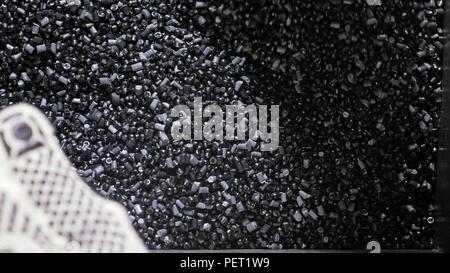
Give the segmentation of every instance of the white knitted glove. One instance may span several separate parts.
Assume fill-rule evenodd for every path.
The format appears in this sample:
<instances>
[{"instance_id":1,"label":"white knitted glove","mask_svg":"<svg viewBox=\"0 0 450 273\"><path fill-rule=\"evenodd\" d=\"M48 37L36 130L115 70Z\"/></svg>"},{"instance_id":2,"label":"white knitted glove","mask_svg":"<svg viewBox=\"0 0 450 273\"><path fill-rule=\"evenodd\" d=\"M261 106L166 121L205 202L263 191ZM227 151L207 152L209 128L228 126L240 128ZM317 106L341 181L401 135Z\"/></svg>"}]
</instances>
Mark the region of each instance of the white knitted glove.
<instances>
[{"instance_id":1,"label":"white knitted glove","mask_svg":"<svg viewBox=\"0 0 450 273\"><path fill-rule=\"evenodd\" d=\"M16 105L5 109L0 114L0 251L23 252L145 252L145 247L130 223L125 209L119 204L105 199L91 190L79 177L61 150L53 133L53 128L44 115L33 107L26 105Z\"/></svg>"}]
</instances>

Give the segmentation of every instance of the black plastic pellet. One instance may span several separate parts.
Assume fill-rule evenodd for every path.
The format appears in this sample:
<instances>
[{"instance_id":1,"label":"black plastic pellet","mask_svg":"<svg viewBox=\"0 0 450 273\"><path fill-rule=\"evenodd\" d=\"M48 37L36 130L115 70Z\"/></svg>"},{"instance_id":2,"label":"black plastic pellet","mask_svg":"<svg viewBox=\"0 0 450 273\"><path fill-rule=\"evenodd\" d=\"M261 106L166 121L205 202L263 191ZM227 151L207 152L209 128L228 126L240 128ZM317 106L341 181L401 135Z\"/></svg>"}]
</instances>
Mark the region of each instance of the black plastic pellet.
<instances>
[{"instance_id":1,"label":"black plastic pellet","mask_svg":"<svg viewBox=\"0 0 450 273\"><path fill-rule=\"evenodd\" d=\"M138 62L140 63L136 63L132 65L131 66L132 70L135 71L139 71L143 69L143 67L142 63Z\"/></svg>"},{"instance_id":2,"label":"black plastic pellet","mask_svg":"<svg viewBox=\"0 0 450 273\"><path fill-rule=\"evenodd\" d=\"M27 44L24 46L24 50L28 53L30 54L34 52L35 48L31 45L30 44Z\"/></svg>"},{"instance_id":3,"label":"black plastic pellet","mask_svg":"<svg viewBox=\"0 0 450 273\"><path fill-rule=\"evenodd\" d=\"M42 53L46 51L47 49L46 45L44 44L39 44L41 45L37 45L36 48L36 52L38 53Z\"/></svg>"}]
</instances>

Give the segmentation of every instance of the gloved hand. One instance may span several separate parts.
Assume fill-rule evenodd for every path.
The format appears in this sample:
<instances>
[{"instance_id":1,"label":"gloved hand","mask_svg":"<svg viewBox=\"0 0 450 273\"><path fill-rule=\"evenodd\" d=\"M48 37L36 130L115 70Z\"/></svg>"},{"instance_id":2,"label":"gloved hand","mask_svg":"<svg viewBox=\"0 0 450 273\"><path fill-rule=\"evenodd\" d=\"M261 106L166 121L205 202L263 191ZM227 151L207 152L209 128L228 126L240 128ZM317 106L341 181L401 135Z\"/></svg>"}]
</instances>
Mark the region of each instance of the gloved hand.
<instances>
[{"instance_id":1,"label":"gloved hand","mask_svg":"<svg viewBox=\"0 0 450 273\"><path fill-rule=\"evenodd\" d=\"M33 107L26 105L14 105L0 112L0 251L21 252L145 252L146 248L130 223L125 209L119 204L105 199L91 190L77 174L61 150L53 133L53 128L44 115Z\"/></svg>"}]
</instances>

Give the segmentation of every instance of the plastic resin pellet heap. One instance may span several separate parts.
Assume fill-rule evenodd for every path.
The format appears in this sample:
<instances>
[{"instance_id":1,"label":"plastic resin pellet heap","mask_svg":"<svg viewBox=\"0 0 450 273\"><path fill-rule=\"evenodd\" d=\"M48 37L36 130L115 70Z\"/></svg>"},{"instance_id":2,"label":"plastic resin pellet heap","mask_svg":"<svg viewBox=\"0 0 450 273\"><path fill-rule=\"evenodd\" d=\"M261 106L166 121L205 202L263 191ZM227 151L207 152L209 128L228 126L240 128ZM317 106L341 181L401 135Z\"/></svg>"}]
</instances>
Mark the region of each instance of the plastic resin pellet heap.
<instances>
[{"instance_id":1,"label":"plastic resin pellet heap","mask_svg":"<svg viewBox=\"0 0 450 273\"><path fill-rule=\"evenodd\" d=\"M441 95L443 0L395 1L329 0L191 1L147 0L20 1L4 0L0 4L0 104L2 108L14 103L27 102L39 107L53 123L61 146L85 181L99 193L124 205L127 209L135 227L150 249L310 248L331 249L364 249L369 241L376 240L385 248L431 249L435 247L433 214ZM280 146L275 152L261 152L259 141L173 141L170 129L174 121L169 112L176 105L191 105L195 97L201 97L204 105L258 104L280 105Z\"/></svg>"}]
</instances>

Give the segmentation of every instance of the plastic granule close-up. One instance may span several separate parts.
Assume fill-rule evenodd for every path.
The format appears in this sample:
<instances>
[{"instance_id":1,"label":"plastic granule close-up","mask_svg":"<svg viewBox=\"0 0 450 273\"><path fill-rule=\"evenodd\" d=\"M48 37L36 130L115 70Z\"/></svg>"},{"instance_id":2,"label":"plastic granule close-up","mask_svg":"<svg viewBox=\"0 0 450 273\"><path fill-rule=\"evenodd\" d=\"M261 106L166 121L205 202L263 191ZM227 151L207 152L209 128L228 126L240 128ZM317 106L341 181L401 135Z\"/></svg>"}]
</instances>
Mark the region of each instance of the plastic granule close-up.
<instances>
[{"instance_id":1,"label":"plastic granule close-up","mask_svg":"<svg viewBox=\"0 0 450 273\"><path fill-rule=\"evenodd\" d=\"M149 249L364 249L369 242L377 241L386 249L436 249L435 222L435 200L440 113L442 96L443 34L444 0L384 1L342 0L262 0L258 1L220 0L199 1L185 0L90 0L30 1L2 0L0 6L0 109L24 101L41 110L52 123L59 143L80 177L97 193L124 206L133 225ZM175 106L192 106L200 96L202 105L234 105L279 106L279 146L273 151L264 150L260 139L207 140L208 135L190 140L175 140L171 128L182 123L171 114ZM16 128L17 138L30 138L27 128ZM206 120L206 111L197 120L194 109L193 127Z\"/></svg>"}]
</instances>

